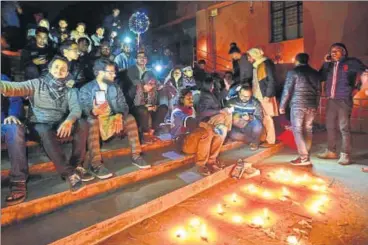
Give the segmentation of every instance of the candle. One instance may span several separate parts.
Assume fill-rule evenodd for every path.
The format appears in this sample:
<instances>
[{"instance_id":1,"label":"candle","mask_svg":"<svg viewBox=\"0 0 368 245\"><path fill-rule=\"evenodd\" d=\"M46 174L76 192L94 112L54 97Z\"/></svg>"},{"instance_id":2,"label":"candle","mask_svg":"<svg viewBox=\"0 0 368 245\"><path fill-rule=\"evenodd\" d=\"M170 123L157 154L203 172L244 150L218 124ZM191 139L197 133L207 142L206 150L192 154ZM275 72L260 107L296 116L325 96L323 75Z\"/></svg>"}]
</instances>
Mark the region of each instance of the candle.
<instances>
[{"instance_id":1,"label":"candle","mask_svg":"<svg viewBox=\"0 0 368 245\"><path fill-rule=\"evenodd\" d=\"M288 236L287 241L289 245L298 245L299 243L297 238L295 237L297 236Z\"/></svg>"},{"instance_id":2,"label":"candle","mask_svg":"<svg viewBox=\"0 0 368 245\"><path fill-rule=\"evenodd\" d=\"M199 228L199 227L201 224L200 220L197 218L195 218L190 221L190 226L195 229Z\"/></svg>"},{"instance_id":3,"label":"candle","mask_svg":"<svg viewBox=\"0 0 368 245\"><path fill-rule=\"evenodd\" d=\"M181 238L185 238L187 234L184 228L180 228L175 232L176 236L176 237Z\"/></svg>"},{"instance_id":4,"label":"candle","mask_svg":"<svg viewBox=\"0 0 368 245\"><path fill-rule=\"evenodd\" d=\"M264 225L264 221L262 217L257 216L253 218L252 221L252 225L256 226L257 227L262 227Z\"/></svg>"},{"instance_id":5,"label":"candle","mask_svg":"<svg viewBox=\"0 0 368 245\"><path fill-rule=\"evenodd\" d=\"M235 223L240 223L244 220L243 219L241 216L237 215L232 217L232 221Z\"/></svg>"},{"instance_id":6,"label":"candle","mask_svg":"<svg viewBox=\"0 0 368 245\"><path fill-rule=\"evenodd\" d=\"M203 239L207 239L208 235L207 233L207 229L205 224L202 224L200 232L200 237Z\"/></svg>"},{"instance_id":7,"label":"candle","mask_svg":"<svg viewBox=\"0 0 368 245\"><path fill-rule=\"evenodd\" d=\"M232 202L237 202L237 195L238 194L234 193L232 195Z\"/></svg>"},{"instance_id":8,"label":"candle","mask_svg":"<svg viewBox=\"0 0 368 245\"><path fill-rule=\"evenodd\" d=\"M283 196L287 197L290 196L290 192L286 187L282 187L282 192Z\"/></svg>"},{"instance_id":9,"label":"candle","mask_svg":"<svg viewBox=\"0 0 368 245\"><path fill-rule=\"evenodd\" d=\"M217 207L217 213L221 215L225 212L224 211L223 208L221 204L218 204Z\"/></svg>"},{"instance_id":10,"label":"candle","mask_svg":"<svg viewBox=\"0 0 368 245\"><path fill-rule=\"evenodd\" d=\"M269 219L269 210L266 208L263 209L263 214L266 219Z\"/></svg>"}]
</instances>

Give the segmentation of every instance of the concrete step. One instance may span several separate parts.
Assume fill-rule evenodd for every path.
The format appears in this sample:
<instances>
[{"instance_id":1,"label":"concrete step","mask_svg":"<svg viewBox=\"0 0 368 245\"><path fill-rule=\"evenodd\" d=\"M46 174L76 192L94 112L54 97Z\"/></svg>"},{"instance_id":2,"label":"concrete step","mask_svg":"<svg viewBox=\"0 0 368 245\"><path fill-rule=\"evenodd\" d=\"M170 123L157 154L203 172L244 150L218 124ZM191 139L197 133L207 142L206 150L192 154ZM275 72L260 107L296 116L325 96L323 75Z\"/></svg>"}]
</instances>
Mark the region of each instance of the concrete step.
<instances>
[{"instance_id":1,"label":"concrete step","mask_svg":"<svg viewBox=\"0 0 368 245\"><path fill-rule=\"evenodd\" d=\"M192 156L187 156L181 160L187 162L176 169L171 168L169 172L165 172L159 176L151 177L147 180L113 189L107 192L73 204L48 214L36 217L17 223L2 228L2 241L6 244L24 244L24 240L29 244L48 244L53 242L57 244L94 244L129 226L158 213L226 179L231 168L238 158L253 156L247 159L255 162L260 161L280 148L260 150L254 153L243 147L231 150L229 145L226 145L227 151L219 157L229 166L225 170L205 178L201 177L194 168ZM156 166L164 166L169 167L167 163ZM21 237L18 232L22 231Z\"/></svg>"},{"instance_id":2,"label":"concrete step","mask_svg":"<svg viewBox=\"0 0 368 245\"><path fill-rule=\"evenodd\" d=\"M34 144L32 148L28 148L28 158L30 175L36 175L44 173L52 172L56 171L54 164L50 160L40 145ZM116 156L120 156L129 155L131 152L128 142L126 138L122 139L124 140L115 139L108 143L103 145L101 150L102 156L105 159L110 158ZM3 183L8 180L10 165L9 156L8 158L7 152L3 152L1 159L1 182ZM153 150L168 146L172 144L172 140L161 140L163 141L158 141L151 144L142 144L142 151L144 152ZM64 144L62 149L68 154L68 158L71 153L71 144Z\"/></svg>"},{"instance_id":3,"label":"concrete step","mask_svg":"<svg viewBox=\"0 0 368 245\"><path fill-rule=\"evenodd\" d=\"M105 162L107 168L116 173L114 177L103 181L94 180L93 182L89 182L87 188L83 191L77 194L72 194L69 190L67 183L61 180L59 176L55 174L42 178L38 178L29 185L29 197L27 201L13 206L5 207L1 209L1 222L2 226L8 225L28 218L53 211L71 204L106 192L114 190L123 186L156 176L176 169L194 161L194 155L182 155L179 159L173 160L163 157L163 153L177 150L175 145L145 153L144 157L148 162L152 163L153 167L149 169L139 169L131 164L131 160L130 156L123 156L111 159ZM230 150L243 145L241 142L233 142L222 147L222 151ZM2 190L3 197L10 191L5 186Z\"/></svg>"}]
</instances>

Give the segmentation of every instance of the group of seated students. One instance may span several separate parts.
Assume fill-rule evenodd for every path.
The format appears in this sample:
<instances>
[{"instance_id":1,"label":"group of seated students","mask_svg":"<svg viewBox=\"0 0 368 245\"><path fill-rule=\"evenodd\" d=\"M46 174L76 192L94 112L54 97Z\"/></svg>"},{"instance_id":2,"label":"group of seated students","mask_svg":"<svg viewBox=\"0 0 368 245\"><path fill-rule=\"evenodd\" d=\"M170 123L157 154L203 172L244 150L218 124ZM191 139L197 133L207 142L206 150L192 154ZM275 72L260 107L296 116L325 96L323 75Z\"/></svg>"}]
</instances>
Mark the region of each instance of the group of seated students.
<instances>
[{"instance_id":1,"label":"group of seated students","mask_svg":"<svg viewBox=\"0 0 368 245\"><path fill-rule=\"evenodd\" d=\"M227 136L249 143L252 151L259 148L265 117L261 103L252 94L252 87L249 83L233 81L232 72L226 72L224 79L206 73L204 69L205 62L199 62L199 67L173 67L164 81L159 81L151 70L147 68L147 57L144 51L138 51L135 60L131 58L129 46L123 45L123 52L114 57L109 43L100 43L97 50L90 47L90 39L84 36L72 39L66 38L57 45L58 51L50 47L50 35L46 27L40 26L35 29L34 38L22 52L25 76L25 82L11 82L8 76L2 74L0 86L2 105L2 141L6 142L11 165L10 176L10 192L6 199L7 205L14 205L24 201L27 194L26 182L29 174L25 140L39 141L61 177L69 183L71 192L75 193L81 191L88 180L109 178L114 175L103 163L100 143L116 136L120 137L127 136L132 155L131 163L142 169L152 167L142 157L141 143L158 140L156 136L160 134L161 124L165 122L170 124L172 138L178 143L184 153L195 154L196 163L201 174L208 175L223 167L217 158L221 147ZM62 144L67 141L72 141L72 153L69 159L63 151ZM24 99L29 103L30 109L26 119L21 121ZM261 94L266 89L268 98L274 96L274 89L260 84ZM79 24L79 33L83 33L85 26ZM273 81L273 73L264 75ZM266 86L274 86L274 83L268 82Z\"/></svg>"}]
</instances>

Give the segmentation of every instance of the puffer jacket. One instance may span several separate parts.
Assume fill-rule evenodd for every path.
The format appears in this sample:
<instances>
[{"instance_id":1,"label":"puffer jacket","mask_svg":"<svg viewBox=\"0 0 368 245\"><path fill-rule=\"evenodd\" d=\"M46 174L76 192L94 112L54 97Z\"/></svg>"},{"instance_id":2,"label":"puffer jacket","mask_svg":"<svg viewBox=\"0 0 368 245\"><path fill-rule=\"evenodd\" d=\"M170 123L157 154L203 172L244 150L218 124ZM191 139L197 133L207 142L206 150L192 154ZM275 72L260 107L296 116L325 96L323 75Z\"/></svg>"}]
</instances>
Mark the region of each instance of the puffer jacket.
<instances>
[{"instance_id":1,"label":"puffer jacket","mask_svg":"<svg viewBox=\"0 0 368 245\"><path fill-rule=\"evenodd\" d=\"M120 87L115 83L109 83L107 89L106 99L114 115L115 114L122 114L125 118L129 112L129 108L126 102L125 97ZM82 87L79 92L79 98L82 109L84 114L88 117L95 118L95 117L92 113L94 100L96 92L100 90L97 80L93 80Z\"/></svg>"},{"instance_id":2,"label":"puffer jacket","mask_svg":"<svg viewBox=\"0 0 368 245\"><path fill-rule=\"evenodd\" d=\"M290 107L295 108L316 108L318 107L320 92L320 81L321 79L319 73L308 65L299 65L292 70L288 72L281 99L280 108L285 109L289 101L290 103Z\"/></svg>"},{"instance_id":3,"label":"puffer jacket","mask_svg":"<svg viewBox=\"0 0 368 245\"><path fill-rule=\"evenodd\" d=\"M209 118L221 112L221 104L220 102L213 93L206 91L201 91L198 108L198 115L199 113L198 119L201 121L205 121L209 120Z\"/></svg>"}]
</instances>

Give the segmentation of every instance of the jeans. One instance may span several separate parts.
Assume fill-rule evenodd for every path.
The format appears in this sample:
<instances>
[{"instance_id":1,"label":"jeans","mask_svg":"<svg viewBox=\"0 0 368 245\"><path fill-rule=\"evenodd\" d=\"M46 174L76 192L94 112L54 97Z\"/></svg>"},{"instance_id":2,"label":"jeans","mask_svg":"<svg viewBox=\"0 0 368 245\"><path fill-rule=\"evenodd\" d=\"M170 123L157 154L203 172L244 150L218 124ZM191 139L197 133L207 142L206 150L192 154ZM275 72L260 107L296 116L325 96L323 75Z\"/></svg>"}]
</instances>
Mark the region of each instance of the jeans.
<instances>
[{"instance_id":1,"label":"jeans","mask_svg":"<svg viewBox=\"0 0 368 245\"><path fill-rule=\"evenodd\" d=\"M168 106L166 105L162 105L158 106L156 111L148 111L148 109L144 106L139 106L134 108L134 113L137 120L138 125L141 132L148 132L151 128L155 130L159 128L160 124L164 122L165 117L168 111ZM151 121L151 126L150 124Z\"/></svg>"},{"instance_id":2,"label":"jeans","mask_svg":"<svg viewBox=\"0 0 368 245\"><path fill-rule=\"evenodd\" d=\"M56 134L59 124L42 124L40 123L30 124L30 136L36 140L41 141L44 149L46 153L51 160L55 165L56 169L61 176L65 177L69 176L74 173L75 166L81 165L82 166L85 159L86 151L87 140L88 130L88 125L85 120L80 119L74 123L71 135L73 136L72 147L72 154L70 159L68 162L66 156L62 149L61 145Z\"/></svg>"},{"instance_id":3,"label":"jeans","mask_svg":"<svg viewBox=\"0 0 368 245\"><path fill-rule=\"evenodd\" d=\"M339 125L339 129L342 137L342 143L341 152L343 153L350 154L352 146L351 145L350 122L350 118L352 110L352 102L350 103L346 100L332 99L328 99L326 111L326 123L328 138L328 150L333 152L337 151L336 147L337 137L337 124Z\"/></svg>"},{"instance_id":4,"label":"jeans","mask_svg":"<svg viewBox=\"0 0 368 245\"><path fill-rule=\"evenodd\" d=\"M309 154L311 147L312 143L313 131L313 123L316 113L316 108L291 108L291 123L293 132L299 155L302 160L306 160L309 159Z\"/></svg>"},{"instance_id":5,"label":"jeans","mask_svg":"<svg viewBox=\"0 0 368 245\"><path fill-rule=\"evenodd\" d=\"M5 125L1 124L1 141L6 143L10 160L11 165L10 176L10 181L15 182L26 181L29 173L26 152L25 129L23 125L9 124Z\"/></svg>"},{"instance_id":6,"label":"jeans","mask_svg":"<svg viewBox=\"0 0 368 245\"><path fill-rule=\"evenodd\" d=\"M231 132L231 138L235 140L238 140L245 141L248 143L253 143L257 145L259 145L261 136L263 129L263 124L259 120L255 119L251 121L243 128L238 128L234 126Z\"/></svg>"}]
</instances>

